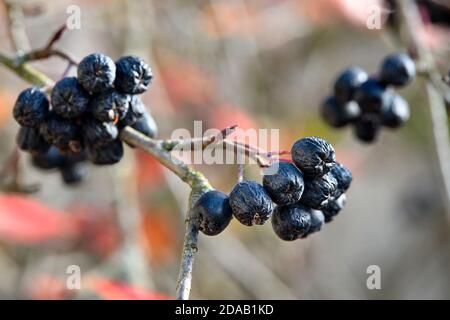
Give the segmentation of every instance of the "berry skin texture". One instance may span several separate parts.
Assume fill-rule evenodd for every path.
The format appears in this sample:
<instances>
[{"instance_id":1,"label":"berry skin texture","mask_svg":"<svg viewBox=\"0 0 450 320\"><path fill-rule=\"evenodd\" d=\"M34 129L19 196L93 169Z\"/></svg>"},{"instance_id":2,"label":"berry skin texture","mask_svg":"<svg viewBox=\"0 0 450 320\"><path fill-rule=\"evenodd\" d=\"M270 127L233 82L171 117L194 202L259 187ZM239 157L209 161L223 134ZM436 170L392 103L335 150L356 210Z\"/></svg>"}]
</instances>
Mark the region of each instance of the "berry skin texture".
<instances>
[{"instance_id":1,"label":"berry skin texture","mask_svg":"<svg viewBox=\"0 0 450 320\"><path fill-rule=\"evenodd\" d=\"M338 183L335 177L330 173L328 173L321 177L310 179L305 179L305 189L301 198L300 203L313 209L320 210L327 205L328 201L333 197L338 187Z\"/></svg>"},{"instance_id":2,"label":"berry skin texture","mask_svg":"<svg viewBox=\"0 0 450 320\"><path fill-rule=\"evenodd\" d=\"M95 53L87 56L79 63L77 73L78 81L85 90L90 93L93 94L102 92L113 87L116 71L116 67L114 61L106 55Z\"/></svg>"},{"instance_id":3,"label":"berry skin texture","mask_svg":"<svg viewBox=\"0 0 450 320\"><path fill-rule=\"evenodd\" d=\"M378 114L384 111L389 105L391 97L391 92L385 88L385 86L377 80L373 79L369 79L359 87L355 94L355 101L359 104L360 108L363 113L373 113Z\"/></svg>"},{"instance_id":4,"label":"berry skin texture","mask_svg":"<svg viewBox=\"0 0 450 320\"><path fill-rule=\"evenodd\" d=\"M260 225L264 224L270 217L274 208L274 205L271 199L263 187L255 181L242 181L234 187L230 194L230 204L234 216L238 221L247 226Z\"/></svg>"},{"instance_id":5,"label":"berry skin texture","mask_svg":"<svg viewBox=\"0 0 450 320\"><path fill-rule=\"evenodd\" d=\"M87 177L87 169L84 165L80 164L71 164L73 165L68 165L61 167L61 175L63 182L67 185L75 185L80 183L84 181Z\"/></svg>"},{"instance_id":6,"label":"berry skin texture","mask_svg":"<svg viewBox=\"0 0 450 320\"><path fill-rule=\"evenodd\" d=\"M130 107L130 104L132 100L131 96L126 94L121 93L114 90L109 90L95 96L91 101L89 107L93 115L97 120L105 122L113 121L117 119L123 119L126 115Z\"/></svg>"},{"instance_id":7,"label":"berry skin texture","mask_svg":"<svg viewBox=\"0 0 450 320\"><path fill-rule=\"evenodd\" d=\"M35 86L30 88L26 89L20 93L17 99L13 109L13 115L15 119L21 126L35 128L39 127L40 123L44 121L49 111L49 102L44 92Z\"/></svg>"},{"instance_id":8,"label":"berry skin texture","mask_svg":"<svg viewBox=\"0 0 450 320\"><path fill-rule=\"evenodd\" d=\"M414 80L416 74L416 70L414 62L407 54L400 53L402 54L395 54L387 56L381 63L380 72L380 80L387 85L391 85L399 87L404 86L410 83Z\"/></svg>"},{"instance_id":9,"label":"berry skin texture","mask_svg":"<svg viewBox=\"0 0 450 320\"><path fill-rule=\"evenodd\" d=\"M325 219L324 214L320 211L316 210L312 210L311 213L311 224L307 234L304 236L303 237L305 238L311 234L316 232L320 231L325 221Z\"/></svg>"},{"instance_id":10,"label":"berry skin texture","mask_svg":"<svg viewBox=\"0 0 450 320\"><path fill-rule=\"evenodd\" d=\"M125 93L132 94L141 94L147 90L153 76L151 69L145 61L138 57L134 56L126 56L119 59L116 63L116 79L114 84L117 90Z\"/></svg>"},{"instance_id":11,"label":"berry skin texture","mask_svg":"<svg viewBox=\"0 0 450 320\"><path fill-rule=\"evenodd\" d=\"M336 199L332 199L326 206L326 207L322 209L322 213L323 213L325 219L325 223L327 223L331 222L334 218L344 207L347 201L347 198L345 193L340 196L340 197Z\"/></svg>"},{"instance_id":12,"label":"berry skin texture","mask_svg":"<svg viewBox=\"0 0 450 320\"><path fill-rule=\"evenodd\" d=\"M46 170L50 170L58 168L62 166L65 162L65 158L59 151L56 147L52 146L44 153L38 153L32 156L31 160L33 166L39 169Z\"/></svg>"},{"instance_id":13,"label":"berry skin texture","mask_svg":"<svg viewBox=\"0 0 450 320\"><path fill-rule=\"evenodd\" d=\"M146 110L142 116L133 124L130 126L134 129L151 138L155 138L157 135L158 131L158 127L151 114Z\"/></svg>"},{"instance_id":14,"label":"berry skin texture","mask_svg":"<svg viewBox=\"0 0 450 320\"><path fill-rule=\"evenodd\" d=\"M339 163L335 163L337 164L332 168L330 173L332 174L337 181L337 190L339 195L347 191L349 188L353 179L351 172L346 167Z\"/></svg>"},{"instance_id":15,"label":"berry skin texture","mask_svg":"<svg viewBox=\"0 0 450 320\"><path fill-rule=\"evenodd\" d=\"M190 217L194 224L200 231L206 235L212 236L217 235L223 231L229 224L233 216L229 201L229 197L225 194L215 190L205 192L197 201L190 213Z\"/></svg>"},{"instance_id":16,"label":"berry skin texture","mask_svg":"<svg viewBox=\"0 0 450 320\"><path fill-rule=\"evenodd\" d=\"M85 145L94 148L103 146L108 144L115 140L118 136L118 129L113 123L109 122L101 122L93 118L87 118L83 123L82 128L82 132L83 140Z\"/></svg>"},{"instance_id":17,"label":"berry skin texture","mask_svg":"<svg viewBox=\"0 0 450 320\"><path fill-rule=\"evenodd\" d=\"M46 121L41 124L39 132L46 141L61 150L67 152L78 153L82 148L82 143L80 138L80 134L78 126L72 121L62 118L57 115L53 113L50 113Z\"/></svg>"},{"instance_id":18,"label":"berry skin texture","mask_svg":"<svg viewBox=\"0 0 450 320\"><path fill-rule=\"evenodd\" d=\"M263 185L273 202L279 205L286 205L295 203L299 201L302 195L304 188L304 183L303 176L299 169L294 165L288 162L279 162L274 164L269 169L269 173L272 170L277 170L276 173L264 175L263 180Z\"/></svg>"},{"instance_id":19,"label":"berry skin texture","mask_svg":"<svg viewBox=\"0 0 450 320\"><path fill-rule=\"evenodd\" d=\"M123 118L119 123L121 127L130 126L134 124L145 114L146 110L146 106L138 96L132 96L131 99L130 105L128 111Z\"/></svg>"},{"instance_id":20,"label":"berry skin texture","mask_svg":"<svg viewBox=\"0 0 450 320\"><path fill-rule=\"evenodd\" d=\"M124 154L124 150L122 142L118 139L101 147L94 148L87 146L88 156L92 163L98 165L111 165L119 162L122 158Z\"/></svg>"},{"instance_id":21,"label":"berry skin texture","mask_svg":"<svg viewBox=\"0 0 450 320\"><path fill-rule=\"evenodd\" d=\"M277 206L274 210L272 218L272 225L273 229L277 236L283 240L288 241L293 241L297 239L301 238L307 235L311 226L311 209L300 204L296 203L297 204L293 204L285 206Z\"/></svg>"},{"instance_id":22,"label":"berry skin texture","mask_svg":"<svg viewBox=\"0 0 450 320\"><path fill-rule=\"evenodd\" d=\"M402 97L400 95L394 94L392 98L391 102L388 108L383 112L381 117L383 126L385 126L393 129L397 128L401 126L409 120L410 116L410 109L408 104L406 100Z\"/></svg>"},{"instance_id":23,"label":"berry skin texture","mask_svg":"<svg viewBox=\"0 0 450 320\"><path fill-rule=\"evenodd\" d=\"M363 116L358 119L355 124L355 134L359 139L360 141L368 143L373 142L377 139L380 131L380 127L379 120L375 118L368 116Z\"/></svg>"},{"instance_id":24,"label":"berry skin texture","mask_svg":"<svg viewBox=\"0 0 450 320\"><path fill-rule=\"evenodd\" d=\"M56 83L52 91L51 96L51 102L54 112L60 116L67 119L72 119L80 116L87 111L88 106L90 97L88 93L82 88L75 77L66 77Z\"/></svg>"},{"instance_id":25,"label":"berry skin texture","mask_svg":"<svg viewBox=\"0 0 450 320\"><path fill-rule=\"evenodd\" d=\"M329 171L335 162L335 152L331 144L320 138L316 137L307 137L297 141L292 147L291 152L292 159L297 167L301 170L304 175L308 177L318 177L323 175Z\"/></svg>"},{"instance_id":26,"label":"berry skin texture","mask_svg":"<svg viewBox=\"0 0 450 320\"><path fill-rule=\"evenodd\" d=\"M358 67L354 67L345 70L338 76L335 82L334 87L334 93L337 101L343 104L352 100L355 92L362 84L368 80L368 76L365 71Z\"/></svg>"},{"instance_id":27,"label":"berry skin texture","mask_svg":"<svg viewBox=\"0 0 450 320\"><path fill-rule=\"evenodd\" d=\"M323 119L331 126L336 128L340 128L354 121L358 117L360 113L359 106L353 101L342 104L338 102L336 98L332 96L326 98L321 107L321 114Z\"/></svg>"},{"instance_id":28,"label":"berry skin texture","mask_svg":"<svg viewBox=\"0 0 450 320\"><path fill-rule=\"evenodd\" d=\"M16 139L17 144L21 150L27 151L31 153L44 153L50 148L50 144L42 138L40 134L38 129L25 127L21 127L18 132Z\"/></svg>"}]
</instances>

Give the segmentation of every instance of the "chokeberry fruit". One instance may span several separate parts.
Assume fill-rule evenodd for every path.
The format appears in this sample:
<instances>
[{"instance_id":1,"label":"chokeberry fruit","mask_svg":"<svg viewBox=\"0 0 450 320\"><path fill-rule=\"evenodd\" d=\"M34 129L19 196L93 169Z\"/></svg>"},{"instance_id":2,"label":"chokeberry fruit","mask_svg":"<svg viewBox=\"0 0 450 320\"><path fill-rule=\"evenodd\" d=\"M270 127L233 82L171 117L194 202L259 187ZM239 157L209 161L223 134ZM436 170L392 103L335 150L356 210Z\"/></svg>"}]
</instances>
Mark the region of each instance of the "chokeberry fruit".
<instances>
[{"instance_id":1,"label":"chokeberry fruit","mask_svg":"<svg viewBox=\"0 0 450 320\"><path fill-rule=\"evenodd\" d=\"M116 63L116 79L114 84L117 90L125 93L132 94L140 94L146 91L150 83L153 76L151 69L147 63L142 59L138 57L134 56L126 56L119 59Z\"/></svg>"},{"instance_id":2,"label":"chokeberry fruit","mask_svg":"<svg viewBox=\"0 0 450 320\"><path fill-rule=\"evenodd\" d=\"M31 153L44 153L50 148L50 144L39 134L39 129L26 127L21 127L18 132L16 139L17 144L21 150L27 151Z\"/></svg>"},{"instance_id":3,"label":"chokeberry fruit","mask_svg":"<svg viewBox=\"0 0 450 320\"><path fill-rule=\"evenodd\" d=\"M105 55L97 53L93 53L85 57L78 65L77 74L78 81L86 91L92 94L99 93L113 87L116 73L116 66L113 60L109 57Z\"/></svg>"},{"instance_id":4,"label":"chokeberry fruit","mask_svg":"<svg viewBox=\"0 0 450 320\"><path fill-rule=\"evenodd\" d=\"M368 77L367 73L359 67L355 67L344 70L338 77L335 82L334 87L334 93L337 100L342 104L351 101L355 92L363 83L367 81Z\"/></svg>"},{"instance_id":5,"label":"chokeberry fruit","mask_svg":"<svg viewBox=\"0 0 450 320\"><path fill-rule=\"evenodd\" d=\"M331 199L328 203L322 210L323 216L324 214L325 223L332 221L335 216L343 209L347 200L346 195L344 192L339 198L335 199Z\"/></svg>"},{"instance_id":6,"label":"chokeberry fruit","mask_svg":"<svg viewBox=\"0 0 450 320\"><path fill-rule=\"evenodd\" d=\"M128 111L119 123L121 127L130 126L134 124L143 116L146 111L146 106L138 96L132 96Z\"/></svg>"},{"instance_id":7,"label":"chokeberry fruit","mask_svg":"<svg viewBox=\"0 0 450 320\"><path fill-rule=\"evenodd\" d=\"M277 206L274 210L272 217L272 225L273 229L277 236L283 240L288 241L292 241L298 239L307 235L311 226L311 209L302 205L298 203L285 206Z\"/></svg>"},{"instance_id":8,"label":"chokeberry fruit","mask_svg":"<svg viewBox=\"0 0 450 320\"><path fill-rule=\"evenodd\" d=\"M282 161L273 164L268 170L269 174L264 175L263 180L263 185L273 202L279 205L285 205L294 203L299 201L304 189L304 184L303 175L297 167L291 163Z\"/></svg>"},{"instance_id":9,"label":"chokeberry fruit","mask_svg":"<svg viewBox=\"0 0 450 320\"><path fill-rule=\"evenodd\" d=\"M335 162L335 152L331 144L320 138L316 137L307 137L297 141L292 147L291 152L292 159L297 167L301 170L304 175L310 177L317 177L323 175L329 171Z\"/></svg>"},{"instance_id":10,"label":"chokeberry fruit","mask_svg":"<svg viewBox=\"0 0 450 320\"><path fill-rule=\"evenodd\" d=\"M73 121L59 117L59 116L53 113L50 113L46 120L41 124L39 132L46 141L51 144L55 146L62 151L67 152L71 152L75 153L80 152L83 146L81 140L80 131L77 125Z\"/></svg>"},{"instance_id":11,"label":"chokeberry fruit","mask_svg":"<svg viewBox=\"0 0 450 320\"><path fill-rule=\"evenodd\" d=\"M308 236L313 233L320 231L325 221L325 218L323 213L321 212L323 211L315 210L311 210L311 224L309 229L307 233L304 237Z\"/></svg>"},{"instance_id":12,"label":"chokeberry fruit","mask_svg":"<svg viewBox=\"0 0 450 320\"><path fill-rule=\"evenodd\" d=\"M105 122L114 121L117 119L123 119L126 115L129 110L132 99L130 95L119 92L115 90L109 90L95 96L91 101L89 107L93 115L97 120Z\"/></svg>"},{"instance_id":13,"label":"chokeberry fruit","mask_svg":"<svg viewBox=\"0 0 450 320\"><path fill-rule=\"evenodd\" d=\"M321 109L321 114L323 118L329 125L333 127L340 128L354 121L358 117L360 112L359 107L354 101L347 102L342 104L333 96L328 96L322 104Z\"/></svg>"},{"instance_id":14,"label":"chokeberry fruit","mask_svg":"<svg viewBox=\"0 0 450 320\"><path fill-rule=\"evenodd\" d=\"M358 138L362 141L367 143L372 142L376 140L379 134L380 130L380 124L378 119L374 117L368 116L367 115L359 118L355 123L355 133Z\"/></svg>"},{"instance_id":15,"label":"chokeberry fruit","mask_svg":"<svg viewBox=\"0 0 450 320\"><path fill-rule=\"evenodd\" d=\"M13 110L13 115L15 119L21 126L37 128L43 120L44 121L49 111L49 102L44 92L40 89L36 87L33 87L26 89L20 93L15 103Z\"/></svg>"},{"instance_id":16,"label":"chokeberry fruit","mask_svg":"<svg viewBox=\"0 0 450 320\"><path fill-rule=\"evenodd\" d=\"M151 138L155 138L157 134L158 130L157 124L156 123L151 114L146 110L145 110L144 114L133 124L130 126L134 129L147 136Z\"/></svg>"},{"instance_id":17,"label":"chokeberry fruit","mask_svg":"<svg viewBox=\"0 0 450 320\"><path fill-rule=\"evenodd\" d=\"M68 119L72 119L80 116L87 110L90 98L89 95L78 82L75 77L66 77L56 83L52 91L51 95L51 99L52 109L55 113L64 118Z\"/></svg>"},{"instance_id":18,"label":"chokeberry fruit","mask_svg":"<svg viewBox=\"0 0 450 320\"><path fill-rule=\"evenodd\" d=\"M234 217L243 224L247 226L258 225L264 224L270 217L274 208L274 205L270 197L262 186L256 182L252 181L242 181L234 187L230 194L230 204Z\"/></svg>"},{"instance_id":19,"label":"chokeberry fruit","mask_svg":"<svg viewBox=\"0 0 450 320\"><path fill-rule=\"evenodd\" d=\"M397 128L407 122L410 116L410 110L409 106L407 102L404 98L397 94L393 94L391 101L388 108L382 113L381 117L381 121L384 126L391 128Z\"/></svg>"},{"instance_id":20,"label":"chokeberry fruit","mask_svg":"<svg viewBox=\"0 0 450 320\"><path fill-rule=\"evenodd\" d=\"M338 194L341 194L348 190L350 186L353 179L352 175L349 169L348 169L340 163L336 163L336 165L332 168L330 173L333 175L337 182L337 188Z\"/></svg>"},{"instance_id":21,"label":"chokeberry fruit","mask_svg":"<svg viewBox=\"0 0 450 320\"><path fill-rule=\"evenodd\" d=\"M96 147L100 147L109 143L116 139L118 136L118 130L116 126L111 122L103 122L99 121L94 118L87 118L82 125L82 134L85 145L95 148Z\"/></svg>"},{"instance_id":22,"label":"chokeberry fruit","mask_svg":"<svg viewBox=\"0 0 450 320\"><path fill-rule=\"evenodd\" d=\"M65 162L65 158L59 151L56 147L52 146L44 153L37 153L32 156L31 160L34 167L44 170L49 170L58 168L62 166Z\"/></svg>"},{"instance_id":23,"label":"chokeberry fruit","mask_svg":"<svg viewBox=\"0 0 450 320\"><path fill-rule=\"evenodd\" d=\"M414 61L406 54L401 53L387 56L381 63L380 74L380 80L384 83L388 85L399 86L404 86L410 83L415 77L416 71Z\"/></svg>"},{"instance_id":24,"label":"chokeberry fruit","mask_svg":"<svg viewBox=\"0 0 450 320\"><path fill-rule=\"evenodd\" d=\"M190 213L190 219L199 230L206 235L213 236L222 232L229 224L232 218L232 211L229 202L229 197L225 194L216 190L212 190L205 193L198 199Z\"/></svg>"},{"instance_id":25,"label":"chokeberry fruit","mask_svg":"<svg viewBox=\"0 0 450 320\"><path fill-rule=\"evenodd\" d=\"M99 165L111 165L119 162L122 158L124 154L123 143L118 139L117 139L103 146L99 147L93 147L87 146L88 156L92 163Z\"/></svg>"},{"instance_id":26,"label":"chokeberry fruit","mask_svg":"<svg viewBox=\"0 0 450 320\"><path fill-rule=\"evenodd\" d=\"M320 210L327 205L328 201L333 197L338 187L338 183L335 177L330 173L328 173L323 176L314 178L305 179L305 189L301 198L300 203L313 209Z\"/></svg>"},{"instance_id":27,"label":"chokeberry fruit","mask_svg":"<svg viewBox=\"0 0 450 320\"><path fill-rule=\"evenodd\" d=\"M61 167L61 176L64 183L68 185L74 185L80 183L86 179L87 175L87 169L84 165L79 163L79 164L66 165L66 166Z\"/></svg>"},{"instance_id":28,"label":"chokeberry fruit","mask_svg":"<svg viewBox=\"0 0 450 320\"><path fill-rule=\"evenodd\" d=\"M356 90L355 95L355 101L359 104L360 108L363 113L374 113L378 114L384 111L388 107L391 97L391 93L382 83L375 79L370 79L365 82Z\"/></svg>"}]
</instances>

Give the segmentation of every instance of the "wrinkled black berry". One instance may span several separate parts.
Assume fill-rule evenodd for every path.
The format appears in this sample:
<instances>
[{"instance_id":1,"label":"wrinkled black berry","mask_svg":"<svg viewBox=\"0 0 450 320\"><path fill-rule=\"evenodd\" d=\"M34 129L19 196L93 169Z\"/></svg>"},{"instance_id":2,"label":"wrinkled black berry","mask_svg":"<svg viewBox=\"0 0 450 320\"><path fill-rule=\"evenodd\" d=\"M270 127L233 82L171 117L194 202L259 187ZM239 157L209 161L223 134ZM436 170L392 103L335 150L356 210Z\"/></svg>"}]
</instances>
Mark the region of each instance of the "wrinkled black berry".
<instances>
[{"instance_id":1,"label":"wrinkled black berry","mask_svg":"<svg viewBox=\"0 0 450 320\"><path fill-rule=\"evenodd\" d=\"M271 216L274 206L273 202L263 187L255 181L244 181L237 184L230 193L230 205L232 209L234 217L243 224L247 226L258 225L264 224Z\"/></svg>"},{"instance_id":2,"label":"wrinkled black berry","mask_svg":"<svg viewBox=\"0 0 450 320\"><path fill-rule=\"evenodd\" d=\"M412 82L415 77L416 71L414 61L406 54L395 54L387 56L381 63L380 74L380 80L384 83L388 85L400 86L404 86Z\"/></svg>"},{"instance_id":3,"label":"wrinkled black berry","mask_svg":"<svg viewBox=\"0 0 450 320\"><path fill-rule=\"evenodd\" d=\"M377 80L373 79L369 79L359 87L355 94L355 101L359 104L360 108L363 113L374 113L378 114L384 111L389 105L391 97L391 91L387 89Z\"/></svg>"},{"instance_id":4,"label":"wrinkled black berry","mask_svg":"<svg viewBox=\"0 0 450 320\"><path fill-rule=\"evenodd\" d=\"M330 173L328 173L323 176L315 178L305 179L305 188L302 196L300 200L300 203L311 208L318 210L322 209L334 195L338 187L338 183L335 177Z\"/></svg>"},{"instance_id":5,"label":"wrinkled black berry","mask_svg":"<svg viewBox=\"0 0 450 320\"><path fill-rule=\"evenodd\" d=\"M44 153L50 148L50 144L39 134L39 129L25 127L21 127L18 132L16 139L17 144L21 150L27 151L33 153Z\"/></svg>"},{"instance_id":6,"label":"wrinkled black berry","mask_svg":"<svg viewBox=\"0 0 450 320\"><path fill-rule=\"evenodd\" d=\"M74 164L72 165L68 165L61 167L61 176L64 183L68 185L73 185L78 184L82 182L86 179L87 175L87 168L82 164Z\"/></svg>"},{"instance_id":7,"label":"wrinkled black berry","mask_svg":"<svg viewBox=\"0 0 450 320\"><path fill-rule=\"evenodd\" d=\"M225 194L216 190L212 190L202 195L197 201L190 213L191 220L200 231L206 235L214 236L222 232L229 224L232 218L232 211L229 202L229 197Z\"/></svg>"},{"instance_id":8,"label":"wrinkled black berry","mask_svg":"<svg viewBox=\"0 0 450 320\"><path fill-rule=\"evenodd\" d=\"M321 107L321 114L323 118L329 125L333 127L340 128L352 122L359 116L360 112L359 105L352 101L348 102L342 104L338 102L336 98L332 96L326 98Z\"/></svg>"},{"instance_id":9,"label":"wrinkled black berry","mask_svg":"<svg viewBox=\"0 0 450 320\"><path fill-rule=\"evenodd\" d=\"M384 126L391 128L397 128L407 122L410 116L410 110L409 106L407 102L404 98L397 94L393 94L391 101L388 108L382 113L381 117L381 121Z\"/></svg>"},{"instance_id":10,"label":"wrinkled black berry","mask_svg":"<svg viewBox=\"0 0 450 320\"><path fill-rule=\"evenodd\" d=\"M322 211L315 210L311 210L311 224L309 229L306 235L303 236L303 238L305 238L311 234L316 232L320 231L325 221L325 218L323 213L322 212Z\"/></svg>"},{"instance_id":11,"label":"wrinkled black berry","mask_svg":"<svg viewBox=\"0 0 450 320\"><path fill-rule=\"evenodd\" d=\"M49 111L49 102L44 92L35 86L30 88L26 89L20 93L15 103L13 110L13 115L15 119L21 126L37 128L43 120L44 121Z\"/></svg>"},{"instance_id":12,"label":"wrinkled black berry","mask_svg":"<svg viewBox=\"0 0 450 320\"><path fill-rule=\"evenodd\" d=\"M378 119L374 117L366 116L361 116L355 123L355 133L358 138L362 141L367 143L372 142L376 140L379 134L380 130L380 124Z\"/></svg>"},{"instance_id":13,"label":"wrinkled black berry","mask_svg":"<svg viewBox=\"0 0 450 320\"><path fill-rule=\"evenodd\" d=\"M309 230L311 226L311 209L300 204L296 203L297 204L293 204L285 206L277 206L274 210L272 218L272 225L273 229L277 236L283 240L288 241L292 241L300 238L308 234Z\"/></svg>"},{"instance_id":14,"label":"wrinkled black berry","mask_svg":"<svg viewBox=\"0 0 450 320\"><path fill-rule=\"evenodd\" d=\"M51 96L51 102L54 112L64 118L68 119L72 119L77 117L83 114L87 110L90 98L88 93L84 90L75 77L66 77L56 83L52 91Z\"/></svg>"},{"instance_id":15,"label":"wrinkled black berry","mask_svg":"<svg viewBox=\"0 0 450 320\"><path fill-rule=\"evenodd\" d=\"M108 90L93 97L90 103L89 107L93 115L97 120L105 122L113 121L117 119L123 119L126 115L129 110L132 99L130 95L126 94L113 90Z\"/></svg>"},{"instance_id":16,"label":"wrinkled black berry","mask_svg":"<svg viewBox=\"0 0 450 320\"><path fill-rule=\"evenodd\" d=\"M337 182L337 186L338 192L335 196L343 193L348 190L350 186L353 179L352 175L349 169L348 169L340 163L336 163L336 165L331 169L330 173L333 175Z\"/></svg>"},{"instance_id":17,"label":"wrinkled black berry","mask_svg":"<svg viewBox=\"0 0 450 320\"><path fill-rule=\"evenodd\" d=\"M110 165L114 164L118 162L122 159L124 152L123 143L118 139L106 145L99 147L94 148L87 146L88 156L92 163L99 165Z\"/></svg>"},{"instance_id":18,"label":"wrinkled black berry","mask_svg":"<svg viewBox=\"0 0 450 320\"><path fill-rule=\"evenodd\" d=\"M119 123L121 127L130 126L134 124L145 114L146 110L146 106L138 96L132 96L131 99L130 105L128 111L124 117Z\"/></svg>"},{"instance_id":19,"label":"wrinkled black berry","mask_svg":"<svg viewBox=\"0 0 450 320\"><path fill-rule=\"evenodd\" d=\"M335 162L335 152L332 146L324 140L317 137L307 137L297 141L292 147L291 152L292 159L297 167L300 169L305 176L314 177L320 176L328 172Z\"/></svg>"},{"instance_id":20,"label":"wrinkled black berry","mask_svg":"<svg viewBox=\"0 0 450 320\"><path fill-rule=\"evenodd\" d=\"M86 91L92 94L104 91L113 87L116 71L116 67L114 61L106 55L95 53L87 56L79 63L77 75L78 81Z\"/></svg>"},{"instance_id":21,"label":"wrinkled black berry","mask_svg":"<svg viewBox=\"0 0 450 320\"><path fill-rule=\"evenodd\" d=\"M74 122L60 117L54 113L50 113L46 121L41 124L39 132L46 141L51 144L63 151L76 153L81 151L83 144L82 146L80 131L78 127Z\"/></svg>"},{"instance_id":22,"label":"wrinkled black berry","mask_svg":"<svg viewBox=\"0 0 450 320\"><path fill-rule=\"evenodd\" d=\"M125 93L132 94L138 94L142 93L146 91L151 81L152 77L152 72L148 64L142 59L138 57L134 56L126 56L119 59L116 63L116 79L114 84L117 90Z\"/></svg>"},{"instance_id":23,"label":"wrinkled black berry","mask_svg":"<svg viewBox=\"0 0 450 320\"><path fill-rule=\"evenodd\" d=\"M34 167L44 170L49 170L58 168L64 165L65 161L65 157L61 154L57 148L52 145L46 152L34 154L31 159Z\"/></svg>"},{"instance_id":24,"label":"wrinkled black berry","mask_svg":"<svg viewBox=\"0 0 450 320\"><path fill-rule=\"evenodd\" d=\"M146 110L142 116L133 124L130 126L134 129L151 138L155 138L157 134L158 130L158 127L151 114Z\"/></svg>"},{"instance_id":25,"label":"wrinkled black berry","mask_svg":"<svg viewBox=\"0 0 450 320\"><path fill-rule=\"evenodd\" d=\"M87 118L82 125L82 133L84 144L87 146L95 148L96 147L100 147L109 143L116 139L118 136L118 129L113 123L109 122L101 122L93 118Z\"/></svg>"},{"instance_id":26,"label":"wrinkled black berry","mask_svg":"<svg viewBox=\"0 0 450 320\"><path fill-rule=\"evenodd\" d=\"M299 201L304 189L304 183L303 176L299 169L294 165L288 162L276 162L268 170L269 174L264 175L263 180L263 186L273 201L274 202L279 205L285 205L294 203Z\"/></svg>"},{"instance_id":27,"label":"wrinkled black berry","mask_svg":"<svg viewBox=\"0 0 450 320\"><path fill-rule=\"evenodd\" d=\"M323 216L324 214L325 223L328 223L333 220L333 219L344 207L347 201L346 194L344 193L337 199L331 199L328 203L322 210Z\"/></svg>"},{"instance_id":28,"label":"wrinkled black berry","mask_svg":"<svg viewBox=\"0 0 450 320\"><path fill-rule=\"evenodd\" d=\"M335 82L334 87L334 93L337 100L342 104L343 104L352 100L355 92L363 83L367 81L368 77L367 73L359 67L354 67L345 70L338 76Z\"/></svg>"}]
</instances>

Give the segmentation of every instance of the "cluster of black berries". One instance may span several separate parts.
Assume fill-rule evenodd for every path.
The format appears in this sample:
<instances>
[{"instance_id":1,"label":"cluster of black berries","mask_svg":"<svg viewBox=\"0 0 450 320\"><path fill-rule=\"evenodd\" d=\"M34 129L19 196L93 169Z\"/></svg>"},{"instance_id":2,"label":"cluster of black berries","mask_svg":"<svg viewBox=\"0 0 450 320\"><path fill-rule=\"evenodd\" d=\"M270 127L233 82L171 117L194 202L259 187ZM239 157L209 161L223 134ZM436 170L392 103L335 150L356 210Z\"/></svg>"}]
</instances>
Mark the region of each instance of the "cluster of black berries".
<instances>
[{"instance_id":1,"label":"cluster of black berries","mask_svg":"<svg viewBox=\"0 0 450 320\"><path fill-rule=\"evenodd\" d=\"M336 162L334 149L328 142L316 137L307 137L296 142L291 149L292 162L282 161L273 164L263 179L262 185L254 181L244 181L237 184L232 190L229 196L216 190L210 191L200 197L191 211L190 218L199 230L207 235L217 235L227 227L233 216L245 226L262 225L271 217L274 231L283 240L290 241L305 237L321 229L323 223L330 222L344 206L346 201L345 191L350 187L352 176L348 169Z\"/></svg>"},{"instance_id":2,"label":"cluster of black berries","mask_svg":"<svg viewBox=\"0 0 450 320\"><path fill-rule=\"evenodd\" d=\"M17 144L23 150L32 153L32 163L37 167L43 169L60 169L64 181L69 184L79 182L84 178L86 170L82 163L88 161L98 165L107 165L116 163L121 160L124 151L122 142L118 138L120 130L128 125L150 137L155 137L157 130L156 123L138 95L146 91L152 79L151 69L140 57L126 56L115 62L106 55L95 53L85 57L78 66L77 77L67 77L57 82L51 92L50 101L44 91L36 87L27 88L18 97L13 110L14 117L21 126L17 136Z\"/></svg>"},{"instance_id":3,"label":"cluster of black berries","mask_svg":"<svg viewBox=\"0 0 450 320\"><path fill-rule=\"evenodd\" d=\"M334 84L334 95L326 98L321 107L321 115L328 124L339 129L349 124L354 124L356 136L363 142L372 142L376 140L382 126L390 128L398 128L410 118L410 111L408 103L394 91L393 87L401 87L410 83L415 77L415 64L407 54L396 54L387 56L382 62L379 73L376 77L369 78L365 71L357 67L346 69L338 76Z\"/></svg>"}]
</instances>

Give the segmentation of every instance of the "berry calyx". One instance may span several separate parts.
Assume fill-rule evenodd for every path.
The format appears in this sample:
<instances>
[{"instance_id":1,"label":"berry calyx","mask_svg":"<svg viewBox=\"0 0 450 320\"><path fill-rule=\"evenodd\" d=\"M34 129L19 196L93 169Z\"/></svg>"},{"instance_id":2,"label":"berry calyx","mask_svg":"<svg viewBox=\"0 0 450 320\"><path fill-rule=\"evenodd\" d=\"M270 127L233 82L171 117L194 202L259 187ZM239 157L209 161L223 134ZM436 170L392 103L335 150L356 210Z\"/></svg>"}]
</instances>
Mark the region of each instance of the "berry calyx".
<instances>
[{"instance_id":1,"label":"berry calyx","mask_svg":"<svg viewBox=\"0 0 450 320\"><path fill-rule=\"evenodd\" d=\"M125 93L132 94L141 94L147 90L153 76L150 68L148 64L142 59L138 57L134 56L125 56L116 61L116 79L114 84L117 90Z\"/></svg>"},{"instance_id":2,"label":"berry calyx","mask_svg":"<svg viewBox=\"0 0 450 320\"><path fill-rule=\"evenodd\" d=\"M335 177L330 173L328 173L320 177L305 179L305 189L299 203L314 209L319 210L326 206L328 202L334 195L338 187L338 183Z\"/></svg>"},{"instance_id":3,"label":"berry calyx","mask_svg":"<svg viewBox=\"0 0 450 320\"><path fill-rule=\"evenodd\" d=\"M88 93L82 88L75 77L66 77L56 83L52 91L51 98L52 110L57 114L62 117L66 119L72 119L80 116L87 111L88 106L90 97Z\"/></svg>"},{"instance_id":4,"label":"berry calyx","mask_svg":"<svg viewBox=\"0 0 450 320\"><path fill-rule=\"evenodd\" d=\"M291 152L292 159L297 167L301 170L304 175L308 177L319 177L330 171L335 162L335 152L333 147L329 143L322 139L317 137L307 137L297 141L292 147Z\"/></svg>"}]
</instances>

